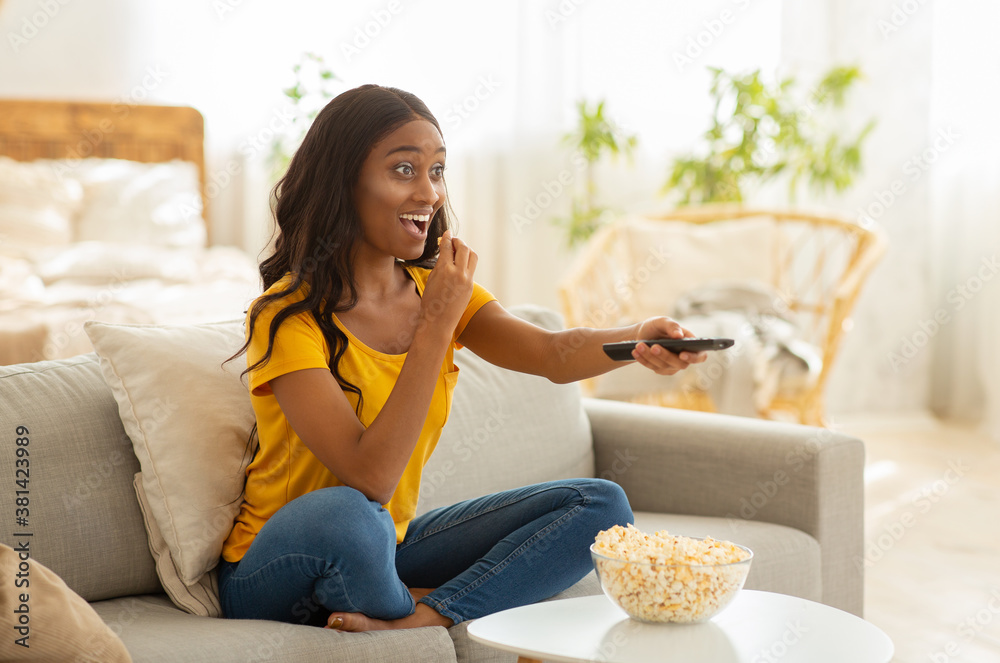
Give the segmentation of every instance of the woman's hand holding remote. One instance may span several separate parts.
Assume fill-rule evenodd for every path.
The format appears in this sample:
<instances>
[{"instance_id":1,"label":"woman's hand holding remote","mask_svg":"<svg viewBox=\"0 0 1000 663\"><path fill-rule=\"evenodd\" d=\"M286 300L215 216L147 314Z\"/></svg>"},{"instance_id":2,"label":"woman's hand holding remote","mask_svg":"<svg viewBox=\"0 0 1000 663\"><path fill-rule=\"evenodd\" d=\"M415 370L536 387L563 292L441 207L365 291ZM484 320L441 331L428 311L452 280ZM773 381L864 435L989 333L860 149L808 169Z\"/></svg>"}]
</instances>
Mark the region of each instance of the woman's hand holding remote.
<instances>
[{"instance_id":1,"label":"woman's hand holding remote","mask_svg":"<svg viewBox=\"0 0 1000 663\"><path fill-rule=\"evenodd\" d=\"M675 354L655 345L651 347L644 343L639 343L631 355L640 364L661 375L673 375L693 364L704 362L707 358L707 353L703 352L696 353L686 352ZM641 339L674 338L694 338L695 334L684 328L680 324L668 317L654 317L646 320L638 325L636 338Z\"/></svg>"}]
</instances>

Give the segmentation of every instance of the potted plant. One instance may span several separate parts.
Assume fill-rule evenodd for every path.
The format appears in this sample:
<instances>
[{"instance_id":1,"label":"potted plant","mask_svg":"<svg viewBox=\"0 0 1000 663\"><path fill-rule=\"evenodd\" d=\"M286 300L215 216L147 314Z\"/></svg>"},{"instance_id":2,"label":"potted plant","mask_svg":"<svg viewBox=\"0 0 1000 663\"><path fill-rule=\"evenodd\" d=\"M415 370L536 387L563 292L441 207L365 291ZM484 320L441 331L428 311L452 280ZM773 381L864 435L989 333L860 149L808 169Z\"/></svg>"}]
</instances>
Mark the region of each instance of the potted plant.
<instances>
[{"instance_id":1,"label":"potted plant","mask_svg":"<svg viewBox=\"0 0 1000 663\"><path fill-rule=\"evenodd\" d=\"M593 108L584 100L577 103L577 123L575 129L563 137L563 142L573 148L585 161L583 191L573 196L571 214L566 219L557 219L556 224L566 227L568 245L572 247L590 237L604 221L610 211L596 202L595 165L606 155L616 158L620 153L629 158L638 141L635 136L626 134L614 121L604 115L605 101L600 99Z\"/></svg>"},{"instance_id":2,"label":"potted plant","mask_svg":"<svg viewBox=\"0 0 1000 663\"><path fill-rule=\"evenodd\" d=\"M332 83L340 80L327 66L323 58L315 53L306 52L292 68L294 79L293 86L281 90L292 106L292 119L282 132L276 134L271 145L271 152L268 159L271 170L271 180L276 181L283 175L289 164L292 157L318 113L335 94Z\"/></svg>"}]
</instances>

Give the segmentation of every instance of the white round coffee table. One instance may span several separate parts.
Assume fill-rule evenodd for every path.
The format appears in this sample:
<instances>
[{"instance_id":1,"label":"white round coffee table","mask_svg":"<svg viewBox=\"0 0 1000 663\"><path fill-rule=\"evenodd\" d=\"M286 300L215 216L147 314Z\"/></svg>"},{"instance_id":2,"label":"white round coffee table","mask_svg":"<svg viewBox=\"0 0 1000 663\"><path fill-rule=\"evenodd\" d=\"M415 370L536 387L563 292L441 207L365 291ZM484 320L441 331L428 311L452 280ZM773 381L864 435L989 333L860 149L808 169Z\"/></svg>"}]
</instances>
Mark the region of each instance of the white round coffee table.
<instances>
[{"instance_id":1,"label":"white round coffee table","mask_svg":"<svg viewBox=\"0 0 1000 663\"><path fill-rule=\"evenodd\" d=\"M729 606L709 621L698 624L646 624L631 619L604 595L544 602L507 610L475 620L468 628L468 634L475 641L518 654L525 663L539 660L574 663L596 661L611 663L666 662L703 663L758 663L768 661L788 663L889 663L895 648L888 636L875 626L854 615L813 601L765 591L742 590Z\"/></svg>"}]
</instances>

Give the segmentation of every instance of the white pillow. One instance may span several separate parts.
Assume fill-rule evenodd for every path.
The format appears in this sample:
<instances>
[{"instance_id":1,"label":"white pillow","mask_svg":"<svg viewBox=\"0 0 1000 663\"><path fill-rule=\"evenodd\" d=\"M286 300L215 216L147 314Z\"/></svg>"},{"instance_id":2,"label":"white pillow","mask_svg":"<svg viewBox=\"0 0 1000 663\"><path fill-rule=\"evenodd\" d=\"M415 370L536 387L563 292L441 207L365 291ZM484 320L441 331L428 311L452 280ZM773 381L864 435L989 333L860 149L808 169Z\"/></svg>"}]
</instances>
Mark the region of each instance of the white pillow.
<instances>
[{"instance_id":1,"label":"white pillow","mask_svg":"<svg viewBox=\"0 0 1000 663\"><path fill-rule=\"evenodd\" d=\"M72 219L80 208L83 195L82 185L77 181L63 177L55 162L19 162L7 157L0 156L0 254L19 256L29 256L39 248L56 245L65 245L72 241Z\"/></svg>"},{"instance_id":2,"label":"white pillow","mask_svg":"<svg viewBox=\"0 0 1000 663\"><path fill-rule=\"evenodd\" d=\"M37 261L37 274L47 285L62 280L70 280L81 283L109 284L142 279L156 279L174 282L194 282L200 273L199 259L207 258L196 251L130 243L86 241L76 243L60 250L42 253Z\"/></svg>"},{"instance_id":3,"label":"white pillow","mask_svg":"<svg viewBox=\"0 0 1000 663\"><path fill-rule=\"evenodd\" d=\"M154 518L143 487L143 476L141 472L135 474L133 484L147 534L148 547L153 557L157 574L166 592L177 606L192 614L217 618L222 616L221 603L218 592L218 580L215 568L206 573L195 583L188 585L179 577L170 551Z\"/></svg>"},{"instance_id":4,"label":"white pillow","mask_svg":"<svg viewBox=\"0 0 1000 663\"><path fill-rule=\"evenodd\" d=\"M772 283L779 236L773 218L760 217L702 224L633 218L623 225L622 236L631 260L628 278L616 286L616 292L627 292L636 298L637 307L643 317L669 314L680 295L709 281L726 280Z\"/></svg>"},{"instance_id":5,"label":"white pillow","mask_svg":"<svg viewBox=\"0 0 1000 663\"><path fill-rule=\"evenodd\" d=\"M100 359L102 373L117 402L122 423L129 436L141 468L140 502L161 582L176 605L195 614L214 615L219 604L204 599L214 585L210 573L216 565L242 502L246 468L251 457L248 441L254 421L248 390L239 377L246 363L238 359L221 366L243 343L243 320L195 325L151 326L88 323L84 326Z\"/></svg>"},{"instance_id":6,"label":"white pillow","mask_svg":"<svg viewBox=\"0 0 1000 663\"><path fill-rule=\"evenodd\" d=\"M89 241L128 242L180 248L198 248L206 245L206 232L203 218L198 171L194 163L178 160L159 163L145 163L116 159L61 160L69 176L83 186L83 204L75 223L75 241Z\"/></svg>"},{"instance_id":7,"label":"white pillow","mask_svg":"<svg viewBox=\"0 0 1000 663\"><path fill-rule=\"evenodd\" d=\"M17 301L40 301L43 295L45 287L43 282L36 273L34 263L28 260L0 255L0 300ZM5 306L6 311L11 310Z\"/></svg>"}]
</instances>

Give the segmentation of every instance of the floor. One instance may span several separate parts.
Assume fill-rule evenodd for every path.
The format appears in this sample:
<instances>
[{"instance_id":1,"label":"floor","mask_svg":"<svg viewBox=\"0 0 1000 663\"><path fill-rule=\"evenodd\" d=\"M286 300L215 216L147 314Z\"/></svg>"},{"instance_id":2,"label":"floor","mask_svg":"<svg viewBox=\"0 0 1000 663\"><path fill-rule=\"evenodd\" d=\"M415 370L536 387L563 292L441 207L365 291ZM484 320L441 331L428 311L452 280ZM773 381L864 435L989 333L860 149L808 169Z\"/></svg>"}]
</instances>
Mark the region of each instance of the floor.
<instances>
[{"instance_id":1,"label":"floor","mask_svg":"<svg viewBox=\"0 0 1000 663\"><path fill-rule=\"evenodd\" d=\"M891 419L847 418L831 423L834 428L855 435L866 441L865 617L892 637L896 651L894 663L1000 662L1000 442L994 442L971 426L941 422L925 414Z\"/></svg>"}]
</instances>

